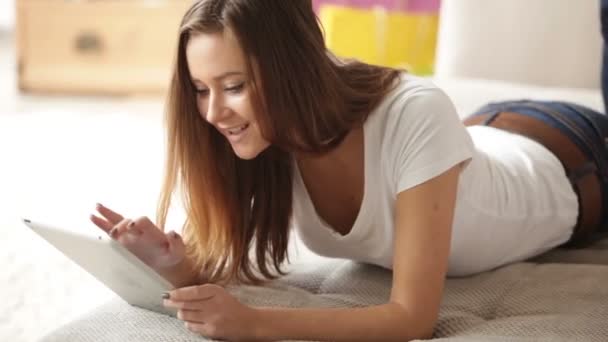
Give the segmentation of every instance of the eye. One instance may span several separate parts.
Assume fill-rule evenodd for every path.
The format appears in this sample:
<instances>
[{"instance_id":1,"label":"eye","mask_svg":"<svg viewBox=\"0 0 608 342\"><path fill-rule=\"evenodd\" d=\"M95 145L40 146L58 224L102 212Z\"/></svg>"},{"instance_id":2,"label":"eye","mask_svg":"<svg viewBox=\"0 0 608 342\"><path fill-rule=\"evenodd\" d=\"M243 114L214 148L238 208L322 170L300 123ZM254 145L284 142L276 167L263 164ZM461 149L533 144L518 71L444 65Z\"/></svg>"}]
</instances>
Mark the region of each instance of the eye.
<instances>
[{"instance_id":1,"label":"eye","mask_svg":"<svg viewBox=\"0 0 608 342\"><path fill-rule=\"evenodd\" d=\"M195 92L200 96L204 96L208 95L209 91L208 89L195 89Z\"/></svg>"},{"instance_id":2,"label":"eye","mask_svg":"<svg viewBox=\"0 0 608 342\"><path fill-rule=\"evenodd\" d=\"M244 83L242 83L237 85L225 88L225 92L226 91L234 93L238 93L242 91L244 87Z\"/></svg>"}]
</instances>

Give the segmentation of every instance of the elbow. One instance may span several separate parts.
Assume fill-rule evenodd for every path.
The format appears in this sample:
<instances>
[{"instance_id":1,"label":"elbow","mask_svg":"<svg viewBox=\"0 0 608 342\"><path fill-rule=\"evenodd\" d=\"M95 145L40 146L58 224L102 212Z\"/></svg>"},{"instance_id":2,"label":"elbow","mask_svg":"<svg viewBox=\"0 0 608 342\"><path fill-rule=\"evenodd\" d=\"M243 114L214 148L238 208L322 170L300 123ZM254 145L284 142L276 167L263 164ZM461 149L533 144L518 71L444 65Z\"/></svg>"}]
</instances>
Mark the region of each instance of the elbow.
<instances>
[{"instance_id":1,"label":"elbow","mask_svg":"<svg viewBox=\"0 0 608 342\"><path fill-rule=\"evenodd\" d=\"M402 340L406 341L421 340L425 340L432 339L434 334L435 324L429 325L431 324L425 324L421 322L414 322L414 323L403 328L405 331L403 333L404 338Z\"/></svg>"},{"instance_id":2,"label":"elbow","mask_svg":"<svg viewBox=\"0 0 608 342\"><path fill-rule=\"evenodd\" d=\"M432 339L434 334L438 318L437 315L430 315L422 313L412 313L406 308L401 305L395 303L396 308L398 311L399 322L396 322L399 329L400 341L404 341L423 340Z\"/></svg>"},{"instance_id":3,"label":"elbow","mask_svg":"<svg viewBox=\"0 0 608 342\"><path fill-rule=\"evenodd\" d=\"M423 329L419 329L419 330L416 334L416 336L412 339L417 340L423 340L432 339L434 334L435 323L429 328Z\"/></svg>"}]
</instances>

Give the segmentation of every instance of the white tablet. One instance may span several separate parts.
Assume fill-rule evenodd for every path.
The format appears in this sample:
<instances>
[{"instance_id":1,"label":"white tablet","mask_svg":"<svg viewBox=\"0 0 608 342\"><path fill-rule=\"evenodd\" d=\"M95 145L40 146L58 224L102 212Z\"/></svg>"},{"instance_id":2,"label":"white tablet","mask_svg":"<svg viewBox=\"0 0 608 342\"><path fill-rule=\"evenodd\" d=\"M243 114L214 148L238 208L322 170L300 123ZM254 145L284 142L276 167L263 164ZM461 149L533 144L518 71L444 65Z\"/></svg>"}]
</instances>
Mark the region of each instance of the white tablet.
<instances>
[{"instance_id":1,"label":"white tablet","mask_svg":"<svg viewBox=\"0 0 608 342\"><path fill-rule=\"evenodd\" d=\"M165 308L162 304L162 293L173 289L172 284L162 277L119 243L100 231L99 234L86 234L49 225L27 219L22 219L26 225L77 264L104 284L115 293L131 305L171 316L176 316L176 310Z\"/></svg>"}]
</instances>

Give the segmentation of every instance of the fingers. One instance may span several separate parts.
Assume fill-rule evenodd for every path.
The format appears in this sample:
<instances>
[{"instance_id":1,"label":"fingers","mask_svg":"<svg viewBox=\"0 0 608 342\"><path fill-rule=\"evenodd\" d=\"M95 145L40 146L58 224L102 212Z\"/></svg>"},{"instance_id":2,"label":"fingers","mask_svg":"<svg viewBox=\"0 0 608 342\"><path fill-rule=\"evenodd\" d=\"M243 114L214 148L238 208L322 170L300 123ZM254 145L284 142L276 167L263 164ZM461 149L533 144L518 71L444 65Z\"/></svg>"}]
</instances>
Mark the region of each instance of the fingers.
<instances>
[{"instance_id":1,"label":"fingers","mask_svg":"<svg viewBox=\"0 0 608 342\"><path fill-rule=\"evenodd\" d=\"M206 300L210 299L219 294L226 291L221 287L214 284L205 284L203 285L198 285L180 288L169 292L169 298L173 301L197 301Z\"/></svg>"},{"instance_id":2,"label":"fingers","mask_svg":"<svg viewBox=\"0 0 608 342\"><path fill-rule=\"evenodd\" d=\"M156 237L156 239L164 240L161 246L166 254L172 249L177 248L181 248L183 244L178 234L168 235L166 239L161 230L147 217L140 217L134 220L127 219L101 204L97 204L96 208L103 218L95 215L90 215L90 220L96 225L103 230L113 238L117 239L125 233L134 238L142 235L146 232L151 232L158 231L157 235L147 235L150 237Z\"/></svg>"},{"instance_id":3,"label":"fingers","mask_svg":"<svg viewBox=\"0 0 608 342\"><path fill-rule=\"evenodd\" d=\"M177 312L177 318L181 320L193 323L199 323L204 324L203 317L207 317L207 314L201 311L197 308L192 310L188 309L182 309Z\"/></svg>"},{"instance_id":4,"label":"fingers","mask_svg":"<svg viewBox=\"0 0 608 342\"><path fill-rule=\"evenodd\" d=\"M185 322L185 327L189 330L196 333L199 333L204 336L210 338L217 339L218 337L216 335L212 325L202 323L190 322L186 321L188 322Z\"/></svg>"},{"instance_id":5,"label":"fingers","mask_svg":"<svg viewBox=\"0 0 608 342\"><path fill-rule=\"evenodd\" d=\"M174 242L178 241L182 241L181 235L174 231L171 231L165 234L170 241L174 241Z\"/></svg>"},{"instance_id":6,"label":"fingers","mask_svg":"<svg viewBox=\"0 0 608 342\"><path fill-rule=\"evenodd\" d=\"M137 226L135 221L131 221L127 224L126 229L126 233L135 236L139 236L143 234L143 231Z\"/></svg>"},{"instance_id":7,"label":"fingers","mask_svg":"<svg viewBox=\"0 0 608 342\"><path fill-rule=\"evenodd\" d=\"M166 234L168 243L167 253L176 251L181 253L183 249L185 252L185 245L180 235L174 231L172 231Z\"/></svg>"},{"instance_id":8,"label":"fingers","mask_svg":"<svg viewBox=\"0 0 608 342\"><path fill-rule=\"evenodd\" d=\"M108 208L107 208L101 204L97 204L96 207L97 211L111 223L114 225L116 225L125 219L120 215Z\"/></svg>"},{"instance_id":9,"label":"fingers","mask_svg":"<svg viewBox=\"0 0 608 342\"><path fill-rule=\"evenodd\" d=\"M209 302L212 298L200 300L194 301L173 301L169 299L163 301L163 305L168 308L177 309L181 311L195 311L199 312L205 309L205 304ZM185 320L191 320L187 319L181 318L178 314L178 318Z\"/></svg>"},{"instance_id":10,"label":"fingers","mask_svg":"<svg viewBox=\"0 0 608 342\"><path fill-rule=\"evenodd\" d=\"M105 232L109 234L110 230L115 226L106 220L96 216L92 213L89 218L94 224L100 228Z\"/></svg>"},{"instance_id":11,"label":"fingers","mask_svg":"<svg viewBox=\"0 0 608 342\"><path fill-rule=\"evenodd\" d=\"M110 230L109 234L113 239L117 239L127 231L128 224L129 225L132 221L129 219L124 219L121 221Z\"/></svg>"},{"instance_id":12,"label":"fingers","mask_svg":"<svg viewBox=\"0 0 608 342\"><path fill-rule=\"evenodd\" d=\"M117 238L120 234L126 230L126 228L131 221L126 219L123 219L116 224L106 219L97 216L92 213L89 218L93 223L104 231L113 238ZM97 209L101 212L102 210Z\"/></svg>"},{"instance_id":13,"label":"fingers","mask_svg":"<svg viewBox=\"0 0 608 342\"><path fill-rule=\"evenodd\" d=\"M164 235L160 229L147 217L143 216L145 217L140 217L134 220L132 225L128 228L143 233L148 233L146 234L152 233L151 237L152 236L161 237Z\"/></svg>"},{"instance_id":14,"label":"fingers","mask_svg":"<svg viewBox=\"0 0 608 342\"><path fill-rule=\"evenodd\" d=\"M152 227L158 229L154 223L147 217L143 216L136 219L134 221L136 225L143 228L144 227L149 228L147 227Z\"/></svg>"}]
</instances>

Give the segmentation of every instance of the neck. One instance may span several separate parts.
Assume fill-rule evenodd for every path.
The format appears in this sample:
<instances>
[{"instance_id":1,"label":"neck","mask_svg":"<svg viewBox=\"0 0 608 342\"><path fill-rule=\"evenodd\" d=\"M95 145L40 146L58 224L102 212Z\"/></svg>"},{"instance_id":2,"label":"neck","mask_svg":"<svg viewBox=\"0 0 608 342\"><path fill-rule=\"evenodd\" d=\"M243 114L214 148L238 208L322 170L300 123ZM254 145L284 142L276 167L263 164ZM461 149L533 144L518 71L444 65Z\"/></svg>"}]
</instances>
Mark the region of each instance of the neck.
<instances>
[{"instance_id":1,"label":"neck","mask_svg":"<svg viewBox=\"0 0 608 342\"><path fill-rule=\"evenodd\" d=\"M339 145L334 149L326 153L321 155L306 153L300 153L296 154L296 160L300 169L315 170L322 170L327 168L342 167L347 167L356 156L361 153L361 143L363 140L363 127L357 127L350 131L340 145Z\"/></svg>"}]
</instances>

